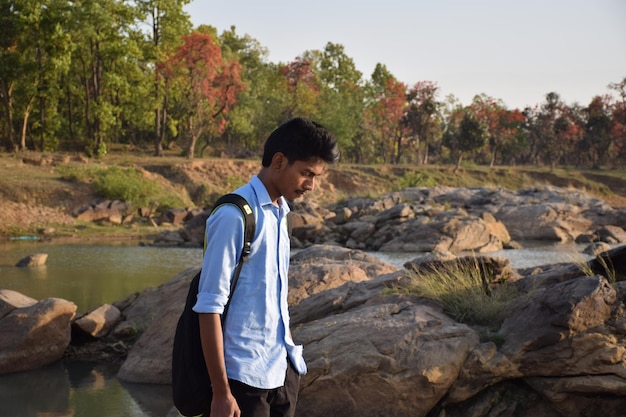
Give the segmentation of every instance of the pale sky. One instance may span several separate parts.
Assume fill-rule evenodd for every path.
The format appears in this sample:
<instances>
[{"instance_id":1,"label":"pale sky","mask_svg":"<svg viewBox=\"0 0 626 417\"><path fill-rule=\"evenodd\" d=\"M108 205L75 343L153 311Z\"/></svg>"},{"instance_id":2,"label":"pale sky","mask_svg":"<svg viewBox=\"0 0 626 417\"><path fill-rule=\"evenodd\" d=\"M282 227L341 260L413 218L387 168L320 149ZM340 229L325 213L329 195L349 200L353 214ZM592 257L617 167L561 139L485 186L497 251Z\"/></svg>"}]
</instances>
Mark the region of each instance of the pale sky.
<instances>
[{"instance_id":1,"label":"pale sky","mask_svg":"<svg viewBox=\"0 0 626 417\"><path fill-rule=\"evenodd\" d=\"M377 63L382 63L399 80L411 86L419 81L434 81L440 88L440 99L451 93L467 106L474 96L483 93L503 101L510 109L543 103L548 92L556 91L567 104L577 103L586 106L594 96L609 93L608 84L621 81L626 75L626 0L376 0L193 0L186 8L194 25L206 24L216 27L220 34L234 25L239 36L248 34L269 50L269 61L276 63L290 62L307 50L323 50L328 42L343 45L345 54L352 58L365 80L369 79Z\"/></svg>"}]
</instances>

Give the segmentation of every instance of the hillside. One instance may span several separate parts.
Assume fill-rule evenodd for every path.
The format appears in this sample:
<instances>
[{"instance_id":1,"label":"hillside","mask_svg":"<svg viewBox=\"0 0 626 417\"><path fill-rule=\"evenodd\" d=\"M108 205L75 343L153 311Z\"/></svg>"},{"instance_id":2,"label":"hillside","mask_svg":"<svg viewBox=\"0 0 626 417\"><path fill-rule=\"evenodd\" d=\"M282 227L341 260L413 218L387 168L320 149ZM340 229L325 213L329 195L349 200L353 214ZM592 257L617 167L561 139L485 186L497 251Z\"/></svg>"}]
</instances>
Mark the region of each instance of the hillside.
<instances>
[{"instance_id":1,"label":"hillside","mask_svg":"<svg viewBox=\"0 0 626 417\"><path fill-rule=\"evenodd\" d=\"M149 224L144 228L136 225L130 230L117 227L101 227L94 231L91 225L78 225L70 213L97 198L93 185L88 182L67 179L67 169L81 170L90 167L135 167L166 191L176 195L189 207L206 207L218 196L246 182L249 177L257 172L260 165L258 161L229 159L199 159L191 161L180 157L170 156L158 158L139 154L110 154L101 161L77 156L27 153L17 155L1 154L0 162L0 236L15 236L41 233L44 229L53 227L57 234L78 237L93 235L141 237L156 232ZM349 197L362 196L373 197L409 186L442 186L465 187L487 186L514 189L549 185L580 190L606 201L615 207L626 207L626 171L584 171L530 167L471 167L454 174L451 166L368 166L339 164L328 169L316 190L307 198L320 204L327 205Z\"/></svg>"}]
</instances>

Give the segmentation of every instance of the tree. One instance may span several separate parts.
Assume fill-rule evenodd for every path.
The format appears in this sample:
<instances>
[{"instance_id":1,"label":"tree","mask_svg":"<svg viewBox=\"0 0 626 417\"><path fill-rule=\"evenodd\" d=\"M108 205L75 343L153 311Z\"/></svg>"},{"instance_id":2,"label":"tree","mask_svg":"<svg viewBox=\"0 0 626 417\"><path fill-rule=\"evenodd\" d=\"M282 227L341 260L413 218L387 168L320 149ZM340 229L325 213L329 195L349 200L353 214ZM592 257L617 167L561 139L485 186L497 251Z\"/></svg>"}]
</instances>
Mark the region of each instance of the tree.
<instances>
[{"instance_id":1,"label":"tree","mask_svg":"<svg viewBox=\"0 0 626 417\"><path fill-rule=\"evenodd\" d=\"M524 122L525 116L517 109L512 111L506 108L502 101L485 95L479 95L474 97L471 107L478 120L481 122L486 129L488 136L488 145L490 153L489 162L490 167L494 167L498 153L502 148L507 147L516 139Z\"/></svg>"},{"instance_id":2,"label":"tree","mask_svg":"<svg viewBox=\"0 0 626 417\"><path fill-rule=\"evenodd\" d=\"M313 70L314 68L311 57L303 56L298 56L294 61L279 66L280 72L285 80L289 97L289 104L285 112L282 122L292 118L296 116L311 117L315 115L317 107L317 100L320 94L320 87L316 75Z\"/></svg>"},{"instance_id":3,"label":"tree","mask_svg":"<svg viewBox=\"0 0 626 417\"><path fill-rule=\"evenodd\" d=\"M72 25L70 29L74 42L71 71L66 82L71 83L73 88L69 91L65 112L72 116L72 131L77 130L77 137L85 137L90 141L86 149L96 155L106 155L106 142L119 139L126 109L126 101L136 92L132 81L134 74L140 73L139 64L141 56L137 46L135 33L136 9L120 0L97 1L93 0L77 0L71 3ZM73 115L81 115L74 119Z\"/></svg>"},{"instance_id":4,"label":"tree","mask_svg":"<svg viewBox=\"0 0 626 417\"><path fill-rule=\"evenodd\" d=\"M262 142L283 118L290 99L284 77L280 73L278 65L268 63L268 51L256 40L248 35L238 36L236 29L233 25L230 30L224 31L220 37L220 42L223 56L227 59L239 60L242 68L242 80L245 84L245 88L238 96L237 104L227 116L228 120L224 134L224 140L231 149L237 149L239 153L249 153L261 149Z\"/></svg>"},{"instance_id":5,"label":"tree","mask_svg":"<svg viewBox=\"0 0 626 417\"><path fill-rule=\"evenodd\" d=\"M212 36L207 33L194 32L183 37L183 42L166 62L160 72L165 75L167 85L177 84L180 95L173 100L173 107L179 112L184 123L182 130L188 135L188 144L186 148L186 155L189 159L194 157L196 144L201 135L216 136L223 132L225 125L225 116L232 108L236 102L237 95L243 88L240 77L240 64L236 61L223 61L221 50Z\"/></svg>"},{"instance_id":6,"label":"tree","mask_svg":"<svg viewBox=\"0 0 626 417\"><path fill-rule=\"evenodd\" d=\"M441 137L441 114L440 110L442 105L437 99L438 86L434 83L430 81L422 81L415 84L408 92L408 108L404 118L404 122L414 137L417 145L418 159L419 163L428 164L429 158L429 147ZM421 155L419 155L421 149Z\"/></svg>"},{"instance_id":7,"label":"tree","mask_svg":"<svg viewBox=\"0 0 626 417\"><path fill-rule=\"evenodd\" d=\"M460 168L463 158L467 153L475 151L484 147L487 141L488 137L487 129L477 118L473 113L470 107L457 112L452 116L457 120L460 116L460 121L453 121L449 124L444 139L444 144L452 150L457 156L456 166L453 172L457 172Z\"/></svg>"},{"instance_id":8,"label":"tree","mask_svg":"<svg viewBox=\"0 0 626 417\"><path fill-rule=\"evenodd\" d=\"M406 85L400 82L389 72L385 66L378 63L372 75L372 79L367 88L365 121L367 127L378 156L382 162L399 163L402 155L403 147L403 140L407 129L402 122L407 103L406 92Z\"/></svg>"},{"instance_id":9,"label":"tree","mask_svg":"<svg viewBox=\"0 0 626 417\"><path fill-rule=\"evenodd\" d=\"M148 36L149 40L145 46L145 54L149 64L147 68L153 70L153 101L154 123L154 154L162 157L167 125L167 92L162 84L164 77L158 73L158 68L163 68L162 64L171 50L180 44L181 36L189 33L191 26L190 18L183 10L184 6L188 4L191 0L135 0L143 19L149 25Z\"/></svg>"},{"instance_id":10,"label":"tree","mask_svg":"<svg viewBox=\"0 0 626 417\"><path fill-rule=\"evenodd\" d=\"M321 87L321 93L318 103L319 121L334 134L342 151L343 159L357 160L359 154L357 142L359 137L363 135L364 99L362 73L357 70L353 60L344 53L344 46L328 42L321 54L318 71Z\"/></svg>"},{"instance_id":11,"label":"tree","mask_svg":"<svg viewBox=\"0 0 626 417\"><path fill-rule=\"evenodd\" d=\"M539 107L525 110L524 114L526 118L525 127L529 141L528 160L533 163L542 164L547 164L554 167L561 163L578 163L582 162L580 141L583 133L583 122L578 105L568 106L562 102L558 94L553 92L546 95L546 101Z\"/></svg>"},{"instance_id":12,"label":"tree","mask_svg":"<svg viewBox=\"0 0 626 417\"><path fill-rule=\"evenodd\" d=\"M584 142L590 151L594 167L604 165L607 161L609 152L614 140L613 133L614 124L608 102L608 97L595 96L585 110L587 117L587 121L584 128Z\"/></svg>"},{"instance_id":13,"label":"tree","mask_svg":"<svg viewBox=\"0 0 626 417\"><path fill-rule=\"evenodd\" d=\"M621 160L621 166L626 165L626 77L624 77L621 82L609 84L609 88L615 91L618 95L617 99L611 104L612 117L614 121L613 135L615 139L616 157Z\"/></svg>"}]
</instances>

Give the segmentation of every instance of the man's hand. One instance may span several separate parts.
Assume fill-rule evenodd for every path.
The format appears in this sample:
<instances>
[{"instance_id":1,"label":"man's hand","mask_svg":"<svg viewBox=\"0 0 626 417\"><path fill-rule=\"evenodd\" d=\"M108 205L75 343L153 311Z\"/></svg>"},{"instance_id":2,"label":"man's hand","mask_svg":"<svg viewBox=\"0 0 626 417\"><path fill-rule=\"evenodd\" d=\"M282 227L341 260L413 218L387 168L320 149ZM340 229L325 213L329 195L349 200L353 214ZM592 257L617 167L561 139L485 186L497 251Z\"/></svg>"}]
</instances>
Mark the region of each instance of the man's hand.
<instances>
[{"instance_id":1,"label":"man's hand","mask_svg":"<svg viewBox=\"0 0 626 417\"><path fill-rule=\"evenodd\" d=\"M214 394L211 405L210 415L209 417L241 417L241 412L235 399L229 391L226 395L221 395L217 396Z\"/></svg>"}]
</instances>

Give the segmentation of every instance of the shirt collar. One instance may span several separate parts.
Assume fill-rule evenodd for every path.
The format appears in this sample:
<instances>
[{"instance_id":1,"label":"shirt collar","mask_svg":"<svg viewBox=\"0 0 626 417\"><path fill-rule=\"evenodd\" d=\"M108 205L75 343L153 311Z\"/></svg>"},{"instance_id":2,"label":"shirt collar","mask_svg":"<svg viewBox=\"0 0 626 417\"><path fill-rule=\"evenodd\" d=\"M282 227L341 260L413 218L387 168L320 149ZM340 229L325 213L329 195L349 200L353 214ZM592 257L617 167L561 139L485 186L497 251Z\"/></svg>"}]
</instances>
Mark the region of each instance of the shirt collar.
<instances>
[{"instance_id":1,"label":"shirt collar","mask_svg":"<svg viewBox=\"0 0 626 417\"><path fill-rule=\"evenodd\" d=\"M265 186L262 182L257 175L254 175L250 182L255 193L260 206L272 205L273 204L270 197L268 192ZM288 213L290 210L289 206L283 196L278 198L279 207L284 214Z\"/></svg>"}]
</instances>

